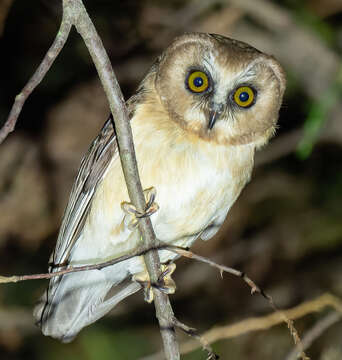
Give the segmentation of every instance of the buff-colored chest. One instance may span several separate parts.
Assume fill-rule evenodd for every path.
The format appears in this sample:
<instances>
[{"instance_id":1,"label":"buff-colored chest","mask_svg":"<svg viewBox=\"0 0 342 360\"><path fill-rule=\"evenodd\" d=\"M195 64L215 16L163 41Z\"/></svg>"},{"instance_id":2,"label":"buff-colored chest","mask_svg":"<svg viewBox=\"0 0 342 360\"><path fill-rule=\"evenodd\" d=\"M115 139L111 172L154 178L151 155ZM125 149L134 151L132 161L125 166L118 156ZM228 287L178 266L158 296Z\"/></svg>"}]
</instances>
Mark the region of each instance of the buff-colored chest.
<instances>
[{"instance_id":1,"label":"buff-colored chest","mask_svg":"<svg viewBox=\"0 0 342 360\"><path fill-rule=\"evenodd\" d=\"M254 148L250 146L230 147L210 143L195 137L185 136L175 128L167 130L151 119L143 121L138 117L132 120L132 127L140 176L143 188L155 187L157 192L156 201L160 208L151 218L157 238L164 242L188 246L204 231L214 224L218 228L249 178L252 171ZM94 197L90 214L85 226L82 242L88 243L89 248L93 249L92 255L97 258L118 256L136 247L138 241L124 225L124 214L120 206L121 202L129 200L119 158L117 157L112 162Z\"/></svg>"}]
</instances>

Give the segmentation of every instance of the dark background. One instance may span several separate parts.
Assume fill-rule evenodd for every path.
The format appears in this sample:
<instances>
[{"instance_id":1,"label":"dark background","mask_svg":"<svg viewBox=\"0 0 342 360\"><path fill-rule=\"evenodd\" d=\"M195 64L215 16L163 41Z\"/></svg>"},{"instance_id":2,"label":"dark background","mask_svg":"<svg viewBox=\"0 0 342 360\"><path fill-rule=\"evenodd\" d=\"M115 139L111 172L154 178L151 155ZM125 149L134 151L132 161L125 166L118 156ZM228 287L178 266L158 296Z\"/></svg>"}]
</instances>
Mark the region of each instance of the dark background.
<instances>
[{"instance_id":1,"label":"dark background","mask_svg":"<svg viewBox=\"0 0 342 360\"><path fill-rule=\"evenodd\" d=\"M342 298L342 150L341 54L342 48L342 2L337 0L277 1L205 1L201 0L183 1L102 1L84 1L89 13L105 45L126 98L133 94L138 84L153 61L175 36L186 31L200 31L218 33L245 41L256 47L277 57L287 71L288 87L280 116L278 133L267 148L258 153L253 178L232 209L224 226L214 239L196 244L194 251L246 272L272 296L279 307L290 308L328 292ZM62 214L80 159L110 112L89 54L74 29L68 42L44 80L26 102L15 130L0 147L0 275L46 272L49 255L54 246ZM48 282L41 280L0 286L0 359L23 359L78 360L137 359L160 350L161 342L153 307L143 302L142 294L138 293L119 306L108 316L83 331L73 343L66 345L42 336L35 325L30 312ZM0 125L5 121L14 99L37 67L56 35L61 17L60 1L45 0L29 1L0 0ZM171 299L177 317L202 333L215 326L232 324L241 320L272 313L269 303L259 296L251 296L249 288L239 279L226 275L221 279L218 272L205 265L182 259L178 262L175 277L178 289ZM223 359L285 359L294 345L285 323L277 326L216 342L213 346ZM342 360L341 322L337 321L325 331L321 331L307 352L313 360ZM334 310L327 307L297 320L294 324L303 338ZM198 350L183 359L206 359L206 354ZM180 333L181 341L188 339Z\"/></svg>"}]
</instances>

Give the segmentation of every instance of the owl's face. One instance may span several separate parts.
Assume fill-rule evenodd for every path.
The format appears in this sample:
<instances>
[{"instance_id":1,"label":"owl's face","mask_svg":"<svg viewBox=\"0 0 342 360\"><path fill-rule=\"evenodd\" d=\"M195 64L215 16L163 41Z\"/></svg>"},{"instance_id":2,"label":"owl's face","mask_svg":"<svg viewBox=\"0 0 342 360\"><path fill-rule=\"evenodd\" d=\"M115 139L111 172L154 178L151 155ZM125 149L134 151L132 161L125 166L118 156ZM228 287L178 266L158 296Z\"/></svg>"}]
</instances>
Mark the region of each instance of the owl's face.
<instances>
[{"instance_id":1,"label":"owl's face","mask_svg":"<svg viewBox=\"0 0 342 360\"><path fill-rule=\"evenodd\" d=\"M264 145L274 132L285 87L285 78L283 70L275 59L243 43L217 35L190 33L177 38L167 49L161 57L156 69L155 86L160 97L160 101L169 113L171 118L184 128L203 138L222 144L235 145L253 143L257 146Z\"/></svg>"}]
</instances>

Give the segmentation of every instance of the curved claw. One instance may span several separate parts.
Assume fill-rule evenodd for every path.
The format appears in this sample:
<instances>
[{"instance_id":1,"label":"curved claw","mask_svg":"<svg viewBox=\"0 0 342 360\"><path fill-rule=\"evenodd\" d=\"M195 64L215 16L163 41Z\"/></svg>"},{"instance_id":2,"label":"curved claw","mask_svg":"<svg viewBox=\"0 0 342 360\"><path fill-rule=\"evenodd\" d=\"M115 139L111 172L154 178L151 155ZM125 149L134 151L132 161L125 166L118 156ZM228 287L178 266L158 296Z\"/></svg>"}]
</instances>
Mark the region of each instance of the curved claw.
<instances>
[{"instance_id":1,"label":"curved claw","mask_svg":"<svg viewBox=\"0 0 342 360\"><path fill-rule=\"evenodd\" d=\"M153 302L154 297L152 288L154 287L167 294L171 294L175 293L176 285L174 281L171 276L173 272L174 272L176 268L176 264L173 263L166 265L165 264L161 265L162 269L162 272L158 279L157 283L153 284L150 280L147 271L142 272L133 276L132 280L142 285L144 289L144 300L149 303Z\"/></svg>"},{"instance_id":2,"label":"curved claw","mask_svg":"<svg viewBox=\"0 0 342 360\"><path fill-rule=\"evenodd\" d=\"M140 219L146 217L150 216L156 212L159 208L158 204L154 201L156 196L156 189L153 187L143 190L145 196L146 204L145 211L143 212L138 211L132 203L126 202L121 202L121 207L124 213L126 214L124 218L124 222L128 229L132 231L136 228L138 224Z\"/></svg>"}]
</instances>

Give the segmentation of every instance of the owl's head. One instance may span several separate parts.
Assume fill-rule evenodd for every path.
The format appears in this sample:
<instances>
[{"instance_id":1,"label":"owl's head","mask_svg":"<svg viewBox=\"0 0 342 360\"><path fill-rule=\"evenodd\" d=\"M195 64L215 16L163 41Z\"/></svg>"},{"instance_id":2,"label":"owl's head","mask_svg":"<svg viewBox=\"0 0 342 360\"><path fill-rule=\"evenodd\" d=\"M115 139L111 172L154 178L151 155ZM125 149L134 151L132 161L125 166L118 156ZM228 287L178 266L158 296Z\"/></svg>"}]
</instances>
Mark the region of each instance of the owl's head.
<instances>
[{"instance_id":1,"label":"owl's head","mask_svg":"<svg viewBox=\"0 0 342 360\"><path fill-rule=\"evenodd\" d=\"M244 43L218 35L199 33L189 33L175 39L172 43L160 57L155 69L155 87L159 95L161 104L169 113L171 118L183 128L196 134L202 138L222 144L235 145L253 143L257 146L265 144L275 131L278 114L285 88L285 75L279 63L272 57L263 53Z\"/></svg>"}]
</instances>

